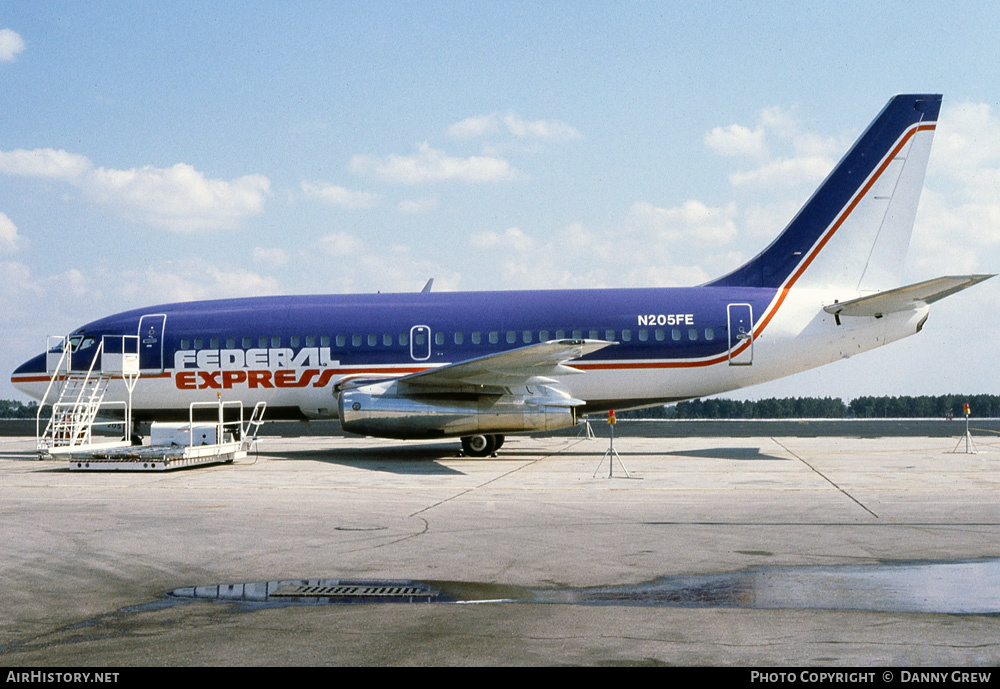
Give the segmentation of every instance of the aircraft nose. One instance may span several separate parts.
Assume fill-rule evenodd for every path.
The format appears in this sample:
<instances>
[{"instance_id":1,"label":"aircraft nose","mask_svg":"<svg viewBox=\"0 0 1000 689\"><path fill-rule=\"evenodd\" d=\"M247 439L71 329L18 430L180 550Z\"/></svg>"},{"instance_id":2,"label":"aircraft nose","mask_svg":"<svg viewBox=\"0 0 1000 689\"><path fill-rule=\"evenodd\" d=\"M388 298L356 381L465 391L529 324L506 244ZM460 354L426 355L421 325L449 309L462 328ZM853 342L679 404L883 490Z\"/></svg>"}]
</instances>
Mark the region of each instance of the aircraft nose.
<instances>
[{"instance_id":1,"label":"aircraft nose","mask_svg":"<svg viewBox=\"0 0 1000 689\"><path fill-rule=\"evenodd\" d=\"M27 394L34 397L34 387L35 389L40 381L48 382L48 376L46 372L46 355L43 353L34 357L23 363L14 370L11 375L11 382L14 387L23 393Z\"/></svg>"}]
</instances>

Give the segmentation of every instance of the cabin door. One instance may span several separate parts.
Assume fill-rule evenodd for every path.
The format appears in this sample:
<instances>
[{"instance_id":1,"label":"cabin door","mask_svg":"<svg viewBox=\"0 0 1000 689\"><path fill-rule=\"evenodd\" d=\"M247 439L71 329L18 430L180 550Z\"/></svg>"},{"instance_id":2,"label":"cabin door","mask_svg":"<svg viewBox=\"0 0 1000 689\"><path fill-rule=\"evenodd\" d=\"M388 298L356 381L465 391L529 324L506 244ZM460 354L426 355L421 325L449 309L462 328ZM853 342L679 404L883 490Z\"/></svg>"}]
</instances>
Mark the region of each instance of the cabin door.
<instances>
[{"instance_id":1,"label":"cabin door","mask_svg":"<svg viewBox=\"0 0 1000 689\"><path fill-rule=\"evenodd\" d=\"M158 374L164 372L164 330L166 314L149 314L141 317L138 329L140 369L142 375Z\"/></svg>"},{"instance_id":2,"label":"cabin door","mask_svg":"<svg viewBox=\"0 0 1000 689\"><path fill-rule=\"evenodd\" d=\"M728 304L728 311L729 365L734 366L748 366L753 364L753 326L752 305L745 304Z\"/></svg>"},{"instance_id":3,"label":"cabin door","mask_svg":"<svg viewBox=\"0 0 1000 689\"><path fill-rule=\"evenodd\" d=\"M411 358L416 361L425 361L431 358L431 331L428 325L414 325L410 331L410 346Z\"/></svg>"}]
</instances>

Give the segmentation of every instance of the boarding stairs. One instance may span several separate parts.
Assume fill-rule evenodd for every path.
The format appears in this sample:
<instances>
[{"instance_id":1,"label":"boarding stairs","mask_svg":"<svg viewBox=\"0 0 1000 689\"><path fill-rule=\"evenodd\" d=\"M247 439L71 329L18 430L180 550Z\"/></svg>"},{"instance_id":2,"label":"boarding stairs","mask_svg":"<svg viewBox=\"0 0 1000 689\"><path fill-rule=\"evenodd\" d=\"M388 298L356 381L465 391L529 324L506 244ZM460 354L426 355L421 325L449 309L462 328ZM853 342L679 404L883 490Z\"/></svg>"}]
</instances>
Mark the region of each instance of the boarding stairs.
<instances>
[{"instance_id":1,"label":"boarding stairs","mask_svg":"<svg viewBox=\"0 0 1000 689\"><path fill-rule=\"evenodd\" d=\"M94 376L83 373L74 372L67 375L61 387L58 399L52 406L52 413L45 430L39 441L40 447L50 451L57 447L74 447L91 443L93 426L111 379L110 376L100 375Z\"/></svg>"},{"instance_id":2,"label":"boarding stairs","mask_svg":"<svg viewBox=\"0 0 1000 689\"><path fill-rule=\"evenodd\" d=\"M115 336L110 344L107 336L94 348L74 353L74 344L66 336L49 337L46 347L50 382L40 405L36 421L36 449L40 457L69 453L83 448L120 446L131 444L130 404L121 402L105 403L105 397L112 379L124 379L130 398L139 374L138 361L138 341L137 337ZM102 407L125 406L124 437L95 443L93 430ZM43 412L47 407L51 412L43 432L42 425ZM83 359L87 369L73 367L74 354L78 362Z\"/></svg>"}]
</instances>

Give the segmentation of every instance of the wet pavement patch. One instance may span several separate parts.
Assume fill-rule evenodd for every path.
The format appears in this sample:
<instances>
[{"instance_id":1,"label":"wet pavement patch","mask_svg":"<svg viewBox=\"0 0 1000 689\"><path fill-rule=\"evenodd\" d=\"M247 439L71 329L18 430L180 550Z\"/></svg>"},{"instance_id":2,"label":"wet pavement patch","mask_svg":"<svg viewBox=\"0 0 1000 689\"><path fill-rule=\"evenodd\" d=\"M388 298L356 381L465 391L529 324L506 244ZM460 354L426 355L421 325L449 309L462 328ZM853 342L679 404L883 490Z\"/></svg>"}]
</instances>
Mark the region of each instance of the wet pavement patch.
<instances>
[{"instance_id":1,"label":"wet pavement patch","mask_svg":"<svg viewBox=\"0 0 1000 689\"><path fill-rule=\"evenodd\" d=\"M851 566L807 566L763 567L723 574L664 577L639 585L588 588L536 589L472 582L443 581L315 579L183 587L170 592L167 597L177 602L207 600L235 603L253 609L260 607L378 603L524 603L739 608L762 609L813 609L967 614L1000 613L1000 558L976 561L887 563Z\"/></svg>"}]
</instances>

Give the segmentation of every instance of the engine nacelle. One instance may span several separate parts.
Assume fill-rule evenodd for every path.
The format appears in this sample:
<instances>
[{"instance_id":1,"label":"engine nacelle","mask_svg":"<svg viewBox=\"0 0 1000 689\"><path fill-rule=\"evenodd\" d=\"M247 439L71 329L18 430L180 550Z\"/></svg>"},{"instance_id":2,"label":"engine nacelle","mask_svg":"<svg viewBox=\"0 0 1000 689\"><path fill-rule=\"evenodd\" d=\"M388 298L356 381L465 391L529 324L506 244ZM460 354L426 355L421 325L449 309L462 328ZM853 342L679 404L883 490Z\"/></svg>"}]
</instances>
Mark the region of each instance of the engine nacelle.
<instances>
[{"instance_id":1,"label":"engine nacelle","mask_svg":"<svg viewBox=\"0 0 1000 689\"><path fill-rule=\"evenodd\" d=\"M344 390L339 395L339 413L343 430L358 434L391 438L410 439L555 430L576 425L577 419L574 406L582 403L549 386L506 388L494 394L460 392L449 390L427 391L411 385L403 391L395 380Z\"/></svg>"}]
</instances>

